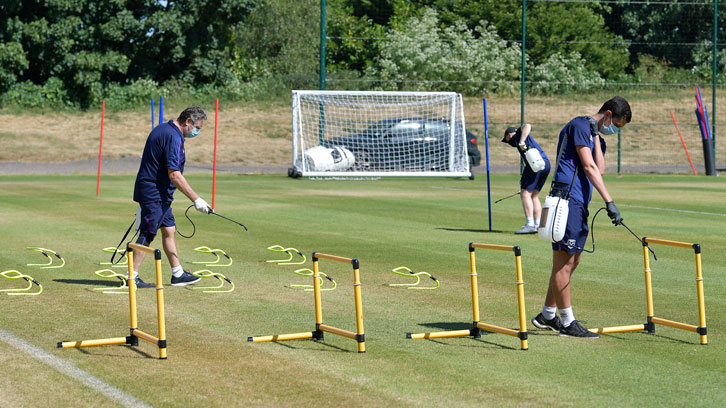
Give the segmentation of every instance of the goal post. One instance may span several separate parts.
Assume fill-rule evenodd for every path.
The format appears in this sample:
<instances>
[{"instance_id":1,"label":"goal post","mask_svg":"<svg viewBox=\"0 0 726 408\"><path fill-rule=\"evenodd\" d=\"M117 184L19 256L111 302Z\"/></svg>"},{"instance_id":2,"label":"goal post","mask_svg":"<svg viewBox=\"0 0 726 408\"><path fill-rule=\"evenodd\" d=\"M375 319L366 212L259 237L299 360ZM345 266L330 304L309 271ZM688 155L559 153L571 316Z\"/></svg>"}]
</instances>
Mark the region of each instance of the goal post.
<instances>
[{"instance_id":1,"label":"goal post","mask_svg":"<svg viewBox=\"0 0 726 408\"><path fill-rule=\"evenodd\" d=\"M354 177L409 176L470 177L462 96L454 92L319 91L293 90L292 95L293 161L293 166L287 174L291 176Z\"/></svg>"}]
</instances>

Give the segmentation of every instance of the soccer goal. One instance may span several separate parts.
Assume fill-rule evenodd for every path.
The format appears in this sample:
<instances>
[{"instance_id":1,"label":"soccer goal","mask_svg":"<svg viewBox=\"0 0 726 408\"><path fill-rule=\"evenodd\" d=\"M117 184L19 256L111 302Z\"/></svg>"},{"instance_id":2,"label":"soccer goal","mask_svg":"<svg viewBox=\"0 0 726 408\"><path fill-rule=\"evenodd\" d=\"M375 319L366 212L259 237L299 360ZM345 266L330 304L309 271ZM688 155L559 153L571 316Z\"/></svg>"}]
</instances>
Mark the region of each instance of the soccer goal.
<instances>
[{"instance_id":1,"label":"soccer goal","mask_svg":"<svg viewBox=\"0 0 726 408\"><path fill-rule=\"evenodd\" d=\"M288 176L334 177L427 176L466 177L470 176L462 98L460 94L452 92L374 92L352 91L305 91L297 90L292 92L293 147L293 167L289 169Z\"/></svg>"}]
</instances>

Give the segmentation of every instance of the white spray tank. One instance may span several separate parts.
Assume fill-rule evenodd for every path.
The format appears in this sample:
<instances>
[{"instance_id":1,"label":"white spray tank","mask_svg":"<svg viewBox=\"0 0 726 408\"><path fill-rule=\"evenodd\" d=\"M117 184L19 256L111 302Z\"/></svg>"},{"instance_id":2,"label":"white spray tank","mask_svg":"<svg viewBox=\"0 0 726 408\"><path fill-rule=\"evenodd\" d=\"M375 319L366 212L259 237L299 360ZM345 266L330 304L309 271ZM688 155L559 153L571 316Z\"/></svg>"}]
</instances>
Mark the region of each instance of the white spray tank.
<instances>
[{"instance_id":1,"label":"white spray tank","mask_svg":"<svg viewBox=\"0 0 726 408\"><path fill-rule=\"evenodd\" d=\"M541 239L553 242L559 242L564 238L569 212L569 201L567 197L567 189L568 185L563 183L553 182L551 192L546 198L542 210L538 234Z\"/></svg>"},{"instance_id":2,"label":"white spray tank","mask_svg":"<svg viewBox=\"0 0 726 408\"><path fill-rule=\"evenodd\" d=\"M524 154L525 158L529 165L531 169L535 172L539 172L545 168L546 164L539 151L535 148L527 148Z\"/></svg>"}]
</instances>

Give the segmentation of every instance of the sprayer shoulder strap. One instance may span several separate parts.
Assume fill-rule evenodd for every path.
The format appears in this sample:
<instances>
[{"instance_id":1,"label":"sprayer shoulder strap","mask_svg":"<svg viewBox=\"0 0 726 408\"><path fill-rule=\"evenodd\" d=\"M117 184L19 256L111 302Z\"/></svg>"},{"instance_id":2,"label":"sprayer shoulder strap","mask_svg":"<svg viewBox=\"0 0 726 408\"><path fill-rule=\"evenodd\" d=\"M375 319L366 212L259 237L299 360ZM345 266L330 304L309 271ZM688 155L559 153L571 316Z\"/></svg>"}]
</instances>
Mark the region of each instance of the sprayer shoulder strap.
<instances>
[{"instance_id":1,"label":"sprayer shoulder strap","mask_svg":"<svg viewBox=\"0 0 726 408\"><path fill-rule=\"evenodd\" d=\"M115 249L110 261L112 265L114 265L120 261L122 259L126 252L125 250L122 251L120 256L119 261L114 262L115 257L119 253L119 249L124 242L133 227L134 227L135 223L135 219L133 220L129 226L127 230L124 234L121 240Z\"/></svg>"},{"instance_id":2,"label":"sprayer shoulder strap","mask_svg":"<svg viewBox=\"0 0 726 408\"><path fill-rule=\"evenodd\" d=\"M554 177L555 177L560 166L560 163L563 158L566 148L569 136L565 134L565 138L560 146L560 149L557 154L557 159L555 163L555 169L552 183L555 183ZM573 173L573 177L569 185L567 193L567 197L569 200L570 193L574 184L575 179L577 174L577 167L576 165Z\"/></svg>"}]
</instances>

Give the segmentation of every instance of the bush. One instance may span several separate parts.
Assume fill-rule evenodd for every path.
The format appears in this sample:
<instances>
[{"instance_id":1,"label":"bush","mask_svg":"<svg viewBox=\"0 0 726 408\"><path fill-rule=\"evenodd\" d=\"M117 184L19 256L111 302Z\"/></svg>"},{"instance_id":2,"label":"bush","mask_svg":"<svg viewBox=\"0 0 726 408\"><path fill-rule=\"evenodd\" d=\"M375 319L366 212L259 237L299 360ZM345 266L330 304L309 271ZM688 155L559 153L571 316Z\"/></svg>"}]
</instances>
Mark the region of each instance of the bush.
<instances>
[{"instance_id":1,"label":"bush","mask_svg":"<svg viewBox=\"0 0 726 408\"><path fill-rule=\"evenodd\" d=\"M148 79L138 79L127 85L122 85L114 83L106 87L104 94L107 106L111 109L124 109L142 106L149 103L152 98L158 98L159 96L168 97L169 93L155 81Z\"/></svg>"},{"instance_id":2,"label":"bush","mask_svg":"<svg viewBox=\"0 0 726 408\"><path fill-rule=\"evenodd\" d=\"M366 72L366 77L379 79L380 87L386 89L425 91L456 91L472 95L487 92L498 92L511 93L516 89L521 55L520 48L516 43L510 44L503 40L497 35L494 27L483 21L472 31L461 21L440 30L437 12L432 9L426 9L421 18L411 18L401 31L394 29L388 32L386 38L379 46L381 52L379 57Z\"/></svg>"},{"instance_id":3,"label":"bush","mask_svg":"<svg viewBox=\"0 0 726 408\"><path fill-rule=\"evenodd\" d=\"M587 70L585 66L585 62L581 57L579 53L574 52L568 56L564 56L559 53L552 54L541 64L527 69L527 76L531 82L531 91L536 94L548 94L570 92L577 92L590 90L604 86L605 80L596 72Z\"/></svg>"},{"instance_id":4,"label":"bush","mask_svg":"<svg viewBox=\"0 0 726 408\"><path fill-rule=\"evenodd\" d=\"M17 42L12 42L4 43L0 42L0 93L9 89L12 85L16 83L18 74L22 74L24 70L28 68L29 62L26 57L25 53L21 44Z\"/></svg>"},{"instance_id":5,"label":"bush","mask_svg":"<svg viewBox=\"0 0 726 408\"><path fill-rule=\"evenodd\" d=\"M42 108L48 105L43 95L43 86L35 84L29 81L13 84L2 96L1 101L3 107L8 106L12 106L28 108Z\"/></svg>"}]
</instances>

